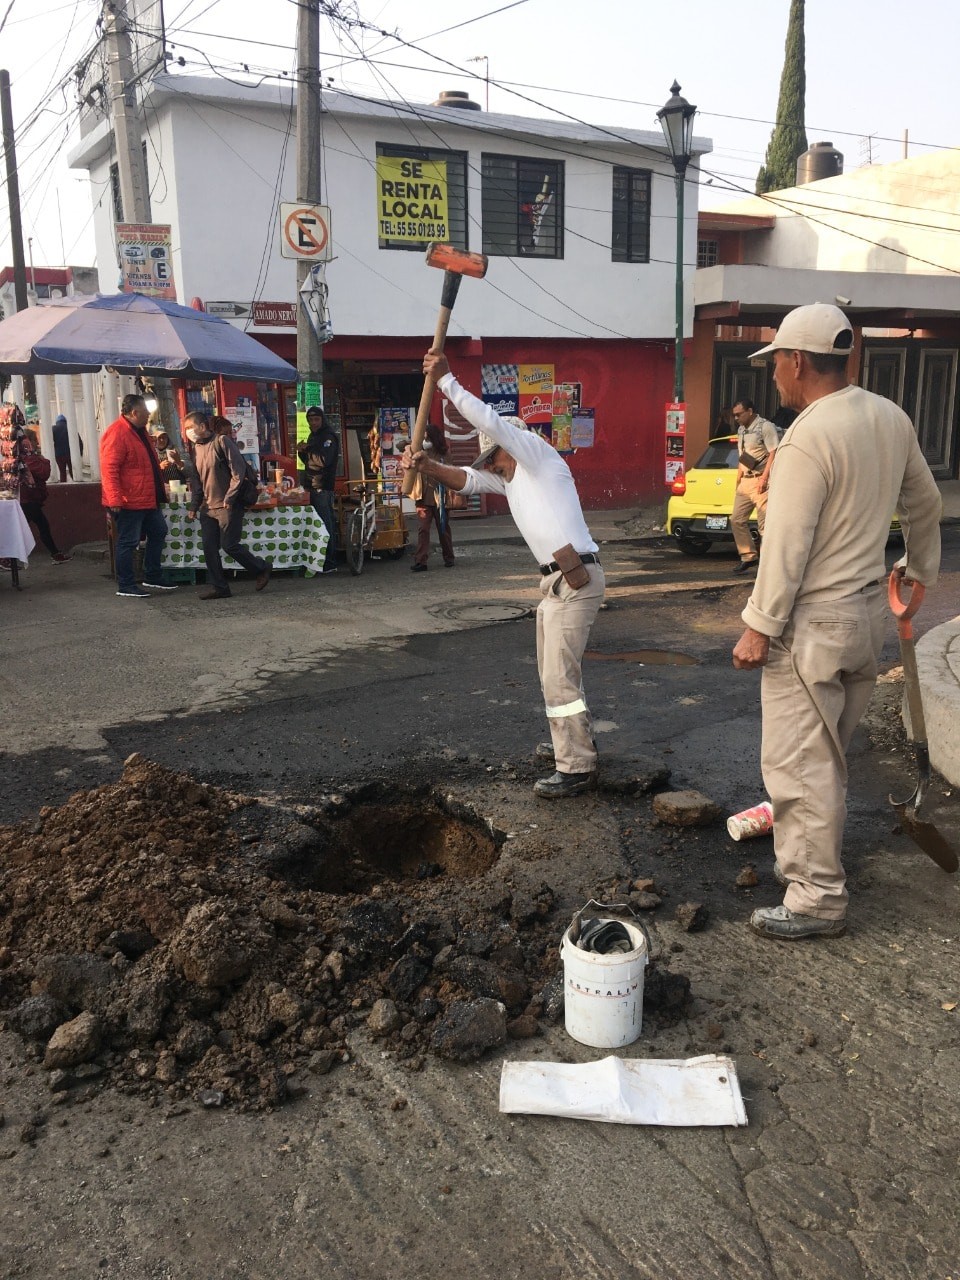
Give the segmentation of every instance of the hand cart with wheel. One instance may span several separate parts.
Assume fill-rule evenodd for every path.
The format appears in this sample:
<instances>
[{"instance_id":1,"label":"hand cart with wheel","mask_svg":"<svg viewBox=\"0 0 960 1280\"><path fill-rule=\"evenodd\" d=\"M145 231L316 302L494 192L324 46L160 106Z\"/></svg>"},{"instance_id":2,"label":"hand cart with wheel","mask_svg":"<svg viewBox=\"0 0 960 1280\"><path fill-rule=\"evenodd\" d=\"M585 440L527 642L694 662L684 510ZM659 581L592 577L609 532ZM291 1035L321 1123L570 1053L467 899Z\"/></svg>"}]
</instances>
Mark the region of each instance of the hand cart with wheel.
<instances>
[{"instance_id":1,"label":"hand cart with wheel","mask_svg":"<svg viewBox=\"0 0 960 1280\"><path fill-rule=\"evenodd\" d=\"M340 539L351 574L358 575L362 572L364 559L374 555L386 554L391 558L399 558L403 555L408 536L402 509L401 481L373 479L351 484L345 493L338 494L336 500Z\"/></svg>"}]
</instances>

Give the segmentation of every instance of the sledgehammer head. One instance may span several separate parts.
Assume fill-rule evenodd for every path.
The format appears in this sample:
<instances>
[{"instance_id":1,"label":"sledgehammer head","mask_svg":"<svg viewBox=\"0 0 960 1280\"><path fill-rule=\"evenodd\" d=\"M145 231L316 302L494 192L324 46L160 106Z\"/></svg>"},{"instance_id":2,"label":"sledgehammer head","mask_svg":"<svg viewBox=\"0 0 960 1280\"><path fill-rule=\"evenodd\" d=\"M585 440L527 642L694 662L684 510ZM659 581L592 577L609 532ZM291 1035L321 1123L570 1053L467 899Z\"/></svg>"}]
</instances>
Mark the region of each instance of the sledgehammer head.
<instances>
[{"instance_id":1,"label":"sledgehammer head","mask_svg":"<svg viewBox=\"0 0 960 1280\"><path fill-rule=\"evenodd\" d=\"M486 255L460 250L447 243L435 242L430 244L426 253L426 261L428 265L445 271L477 278L483 278L487 272L488 260Z\"/></svg>"}]
</instances>

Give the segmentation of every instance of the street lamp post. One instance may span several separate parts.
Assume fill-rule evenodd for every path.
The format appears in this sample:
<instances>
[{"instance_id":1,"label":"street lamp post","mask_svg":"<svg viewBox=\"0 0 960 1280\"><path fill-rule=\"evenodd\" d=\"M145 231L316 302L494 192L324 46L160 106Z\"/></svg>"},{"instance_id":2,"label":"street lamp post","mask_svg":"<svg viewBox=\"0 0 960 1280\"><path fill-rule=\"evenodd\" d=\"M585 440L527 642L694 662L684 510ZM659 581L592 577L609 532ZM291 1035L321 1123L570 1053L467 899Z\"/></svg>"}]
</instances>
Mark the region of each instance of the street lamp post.
<instances>
[{"instance_id":1,"label":"street lamp post","mask_svg":"<svg viewBox=\"0 0 960 1280\"><path fill-rule=\"evenodd\" d=\"M691 157L693 124L696 108L680 95L680 86L675 80L671 87L671 97L657 113L675 170L677 220L676 233L675 321L675 358L674 401L683 402L683 254L684 232L684 195L685 173Z\"/></svg>"}]
</instances>

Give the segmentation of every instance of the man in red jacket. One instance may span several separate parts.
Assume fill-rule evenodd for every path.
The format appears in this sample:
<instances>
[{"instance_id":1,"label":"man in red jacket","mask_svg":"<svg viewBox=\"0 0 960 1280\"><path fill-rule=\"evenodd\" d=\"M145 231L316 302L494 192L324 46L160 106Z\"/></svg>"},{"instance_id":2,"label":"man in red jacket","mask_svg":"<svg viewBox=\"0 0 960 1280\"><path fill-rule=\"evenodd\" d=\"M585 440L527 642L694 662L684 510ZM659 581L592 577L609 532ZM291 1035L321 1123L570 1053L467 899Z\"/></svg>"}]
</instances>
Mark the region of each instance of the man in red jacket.
<instances>
[{"instance_id":1,"label":"man in red jacket","mask_svg":"<svg viewBox=\"0 0 960 1280\"><path fill-rule=\"evenodd\" d=\"M143 588L166 591L176 589L164 577L161 562L167 529L160 507L165 500L165 492L156 450L146 431L149 414L143 396L127 394L122 401L121 416L105 430L100 443L102 503L112 516L116 527L115 565L118 597L150 599L150 591ZM143 537L146 543L144 559L144 582L142 588L134 579L133 554Z\"/></svg>"}]
</instances>

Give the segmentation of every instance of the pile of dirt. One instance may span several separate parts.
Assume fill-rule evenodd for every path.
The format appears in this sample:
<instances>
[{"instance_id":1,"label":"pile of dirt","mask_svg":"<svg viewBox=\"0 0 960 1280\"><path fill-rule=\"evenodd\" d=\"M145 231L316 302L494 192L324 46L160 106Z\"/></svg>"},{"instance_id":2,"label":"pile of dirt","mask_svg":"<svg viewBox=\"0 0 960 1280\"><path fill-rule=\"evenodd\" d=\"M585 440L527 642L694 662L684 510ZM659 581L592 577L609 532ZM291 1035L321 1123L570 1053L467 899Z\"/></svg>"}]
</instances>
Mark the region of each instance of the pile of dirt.
<instances>
[{"instance_id":1,"label":"pile of dirt","mask_svg":"<svg viewBox=\"0 0 960 1280\"><path fill-rule=\"evenodd\" d=\"M536 1035L540 1017L557 1015L558 925L552 888L511 888L495 870L499 842L480 819L399 796L389 811L365 804L362 787L310 809L282 809L210 786L132 755L117 783L74 794L63 807L42 809L35 821L0 829L0 1014L51 1071L51 1086L79 1097L108 1083L126 1092L250 1109L273 1107L296 1093L304 1069L322 1073L348 1058L347 1035L362 1024L413 1070L422 1066L426 1052L467 1061L508 1038ZM673 984L669 1000L676 1004L686 995Z\"/></svg>"}]
</instances>

